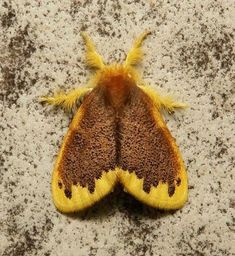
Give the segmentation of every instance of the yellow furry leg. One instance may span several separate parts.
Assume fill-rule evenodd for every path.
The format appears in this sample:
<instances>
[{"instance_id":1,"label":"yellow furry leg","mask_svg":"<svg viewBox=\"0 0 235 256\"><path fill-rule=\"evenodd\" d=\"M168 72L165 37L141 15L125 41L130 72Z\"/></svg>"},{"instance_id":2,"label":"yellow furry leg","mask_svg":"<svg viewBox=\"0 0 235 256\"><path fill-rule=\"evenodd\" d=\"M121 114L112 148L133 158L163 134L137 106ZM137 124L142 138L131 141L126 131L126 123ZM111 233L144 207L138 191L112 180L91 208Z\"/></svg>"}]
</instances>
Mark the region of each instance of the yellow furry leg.
<instances>
[{"instance_id":1,"label":"yellow furry leg","mask_svg":"<svg viewBox=\"0 0 235 256\"><path fill-rule=\"evenodd\" d=\"M81 88L78 88L68 93L69 94L60 93L56 95L53 96L55 97L47 97L49 96L42 97L40 98L40 102L45 102L49 104L57 106L61 106L65 109L67 110L71 110L74 107L77 100L82 97L92 89L85 87Z\"/></svg>"},{"instance_id":2,"label":"yellow furry leg","mask_svg":"<svg viewBox=\"0 0 235 256\"><path fill-rule=\"evenodd\" d=\"M125 66L132 66L137 64L142 60L143 56L143 52L141 48L141 46L144 40L150 33L151 32L144 32L135 40L133 45L131 49L127 55L125 62Z\"/></svg>"},{"instance_id":3,"label":"yellow furry leg","mask_svg":"<svg viewBox=\"0 0 235 256\"><path fill-rule=\"evenodd\" d=\"M159 110L163 108L164 109L168 111L170 113L178 109L183 109L188 107L188 105L184 103L174 101L174 99L170 96L162 96L159 94L153 89L147 86L140 86L140 87L152 100L154 104Z\"/></svg>"},{"instance_id":4,"label":"yellow furry leg","mask_svg":"<svg viewBox=\"0 0 235 256\"><path fill-rule=\"evenodd\" d=\"M97 52L95 47L92 41L88 35L84 32L81 32L81 36L83 37L86 47L87 51L86 52L86 60L89 66L95 68L100 69L104 68L105 65L102 58Z\"/></svg>"}]
</instances>

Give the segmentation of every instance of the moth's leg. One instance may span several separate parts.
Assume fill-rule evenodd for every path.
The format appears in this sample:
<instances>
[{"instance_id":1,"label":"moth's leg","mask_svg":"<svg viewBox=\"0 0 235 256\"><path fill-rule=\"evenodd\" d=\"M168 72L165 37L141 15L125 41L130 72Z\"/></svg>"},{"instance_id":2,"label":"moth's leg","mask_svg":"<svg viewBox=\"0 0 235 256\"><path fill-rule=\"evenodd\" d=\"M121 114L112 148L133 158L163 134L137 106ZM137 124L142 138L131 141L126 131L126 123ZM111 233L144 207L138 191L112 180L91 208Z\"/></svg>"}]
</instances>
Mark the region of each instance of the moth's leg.
<instances>
[{"instance_id":1,"label":"moth's leg","mask_svg":"<svg viewBox=\"0 0 235 256\"><path fill-rule=\"evenodd\" d=\"M165 109L170 113L172 113L176 110L180 109L184 109L188 107L189 106L185 103L175 101L171 96L161 96L161 107Z\"/></svg>"},{"instance_id":2,"label":"moth's leg","mask_svg":"<svg viewBox=\"0 0 235 256\"><path fill-rule=\"evenodd\" d=\"M175 110L179 109L183 109L188 107L188 105L187 104L175 101L171 96L162 96L155 91L155 90L147 86L140 86L140 87L152 100L155 106L159 109L164 109L168 111L169 113L173 113Z\"/></svg>"},{"instance_id":3,"label":"moth's leg","mask_svg":"<svg viewBox=\"0 0 235 256\"><path fill-rule=\"evenodd\" d=\"M78 100L91 90L91 88L85 87L81 88L78 88L68 93L69 94L60 93L51 97L46 96L40 98L40 102L44 102L55 106L61 106L66 109L68 110L72 110L72 109L75 105L77 100Z\"/></svg>"},{"instance_id":4,"label":"moth's leg","mask_svg":"<svg viewBox=\"0 0 235 256\"><path fill-rule=\"evenodd\" d=\"M128 53L125 62L125 66L133 66L137 64L142 60L143 56L143 52L141 48L142 44L144 40L150 33L151 32L144 32L135 40L133 45L131 49Z\"/></svg>"},{"instance_id":5,"label":"moth's leg","mask_svg":"<svg viewBox=\"0 0 235 256\"><path fill-rule=\"evenodd\" d=\"M95 47L94 44L91 39L85 32L81 32L81 36L82 36L86 46L86 58L87 64L91 67L99 69L101 69L105 67L105 65L102 58L97 52Z\"/></svg>"}]
</instances>

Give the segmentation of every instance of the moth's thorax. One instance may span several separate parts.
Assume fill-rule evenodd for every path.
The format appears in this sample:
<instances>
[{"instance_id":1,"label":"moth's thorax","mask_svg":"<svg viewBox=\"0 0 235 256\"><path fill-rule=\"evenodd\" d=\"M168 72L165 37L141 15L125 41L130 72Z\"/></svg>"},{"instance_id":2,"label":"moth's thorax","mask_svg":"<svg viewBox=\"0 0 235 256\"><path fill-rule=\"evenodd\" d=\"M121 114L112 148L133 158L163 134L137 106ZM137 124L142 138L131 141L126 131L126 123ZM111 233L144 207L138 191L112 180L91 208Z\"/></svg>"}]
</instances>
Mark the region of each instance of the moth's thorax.
<instances>
[{"instance_id":1,"label":"moth's thorax","mask_svg":"<svg viewBox=\"0 0 235 256\"><path fill-rule=\"evenodd\" d=\"M128 98L131 88L136 85L133 77L131 73L124 67L120 65L121 66L112 66L108 68L102 72L101 77L99 81L99 86L101 86L104 91L108 103L110 104L115 108L119 108L124 105Z\"/></svg>"}]
</instances>

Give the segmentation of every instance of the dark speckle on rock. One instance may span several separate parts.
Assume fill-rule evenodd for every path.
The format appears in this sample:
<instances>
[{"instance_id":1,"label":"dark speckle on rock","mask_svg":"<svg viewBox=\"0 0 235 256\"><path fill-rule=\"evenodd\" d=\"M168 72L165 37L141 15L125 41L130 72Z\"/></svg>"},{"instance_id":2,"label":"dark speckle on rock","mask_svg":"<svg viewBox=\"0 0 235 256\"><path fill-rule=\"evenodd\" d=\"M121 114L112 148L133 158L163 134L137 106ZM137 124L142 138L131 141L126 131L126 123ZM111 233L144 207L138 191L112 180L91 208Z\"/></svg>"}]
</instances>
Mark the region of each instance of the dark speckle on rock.
<instances>
[{"instance_id":1,"label":"dark speckle on rock","mask_svg":"<svg viewBox=\"0 0 235 256\"><path fill-rule=\"evenodd\" d=\"M235 198L231 199L230 200L230 205L229 203L230 208L235 208Z\"/></svg>"},{"instance_id":2,"label":"dark speckle on rock","mask_svg":"<svg viewBox=\"0 0 235 256\"><path fill-rule=\"evenodd\" d=\"M7 39L4 40L4 55L2 55L1 60L2 87L0 94L0 99L6 101L10 105L17 102L16 101L22 92L27 90L31 86L35 84L35 79L28 79L29 75L27 71L23 71L25 67L30 65L30 57L32 53L36 51L36 49L33 42L30 38L28 30L29 30L29 23L22 29L17 29L15 33L16 35L9 38L9 42L6 44Z\"/></svg>"},{"instance_id":3,"label":"dark speckle on rock","mask_svg":"<svg viewBox=\"0 0 235 256\"><path fill-rule=\"evenodd\" d=\"M14 9L13 10L12 5L6 2L4 2L3 7L5 10L5 12L1 18L2 27L4 28L8 28L13 25L16 20L16 13Z\"/></svg>"}]
</instances>

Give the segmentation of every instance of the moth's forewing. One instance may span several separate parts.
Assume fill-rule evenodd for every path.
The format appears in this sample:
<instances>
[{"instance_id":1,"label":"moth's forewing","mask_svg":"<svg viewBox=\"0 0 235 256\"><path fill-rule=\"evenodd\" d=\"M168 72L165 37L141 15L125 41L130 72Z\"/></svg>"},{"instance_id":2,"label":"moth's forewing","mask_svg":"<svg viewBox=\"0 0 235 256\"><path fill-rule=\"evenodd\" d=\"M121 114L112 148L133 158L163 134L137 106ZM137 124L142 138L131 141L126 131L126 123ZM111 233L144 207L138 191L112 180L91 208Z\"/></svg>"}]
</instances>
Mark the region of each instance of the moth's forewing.
<instances>
[{"instance_id":1,"label":"moth's forewing","mask_svg":"<svg viewBox=\"0 0 235 256\"><path fill-rule=\"evenodd\" d=\"M82 210L92 205L106 195L112 190L117 179L115 168L116 162L114 118L113 110L105 106L104 98L98 87L94 88L90 94L86 96L74 118L65 137L57 159L53 173L52 182L52 193L55 206L62 212L72 212Z\"/></svg>"},{"instance_id":2,"label":"moth's forewing","mask_svg":"<svg viewBox=\"0 0 235 256\"><path fill-rule=\"evenodd\" d=\"M121 150L120 148L119 173L119 179L127 191L141 201L155 208L170 209L174 209L181 208L187 200L188 189L187 180L187 176L184 164L181 155L174 139L171 135L166 125L159 112L151 101L150 97L143 92L140 88L137 87L131 91L128 102L124 107L119 125L121 135L120 140Z\"/></svg>"}]
</instances>

